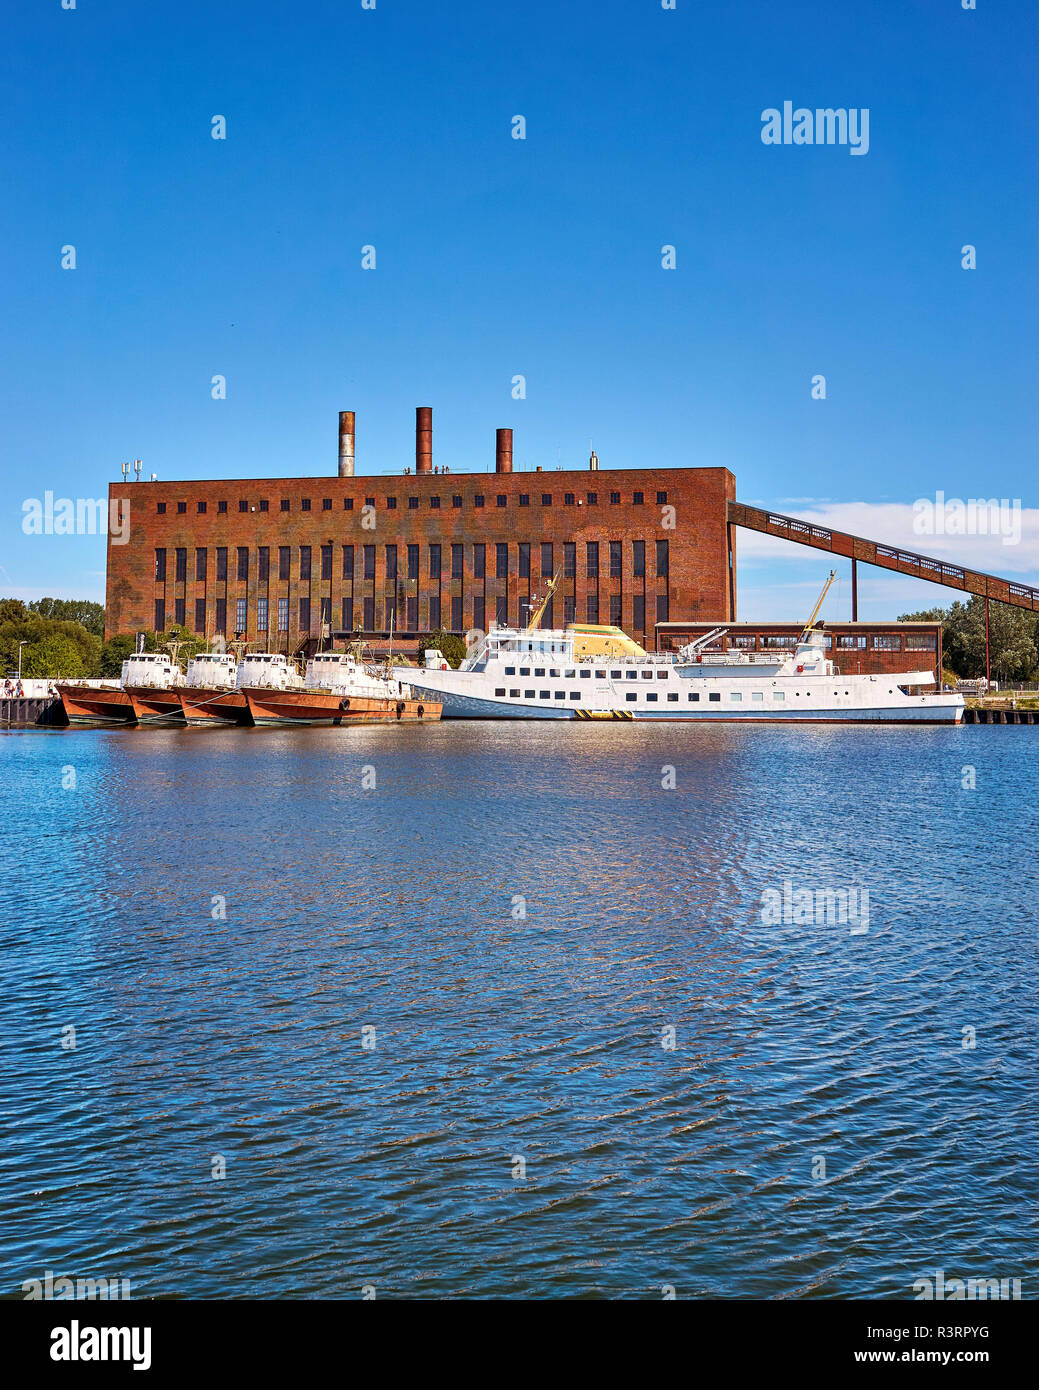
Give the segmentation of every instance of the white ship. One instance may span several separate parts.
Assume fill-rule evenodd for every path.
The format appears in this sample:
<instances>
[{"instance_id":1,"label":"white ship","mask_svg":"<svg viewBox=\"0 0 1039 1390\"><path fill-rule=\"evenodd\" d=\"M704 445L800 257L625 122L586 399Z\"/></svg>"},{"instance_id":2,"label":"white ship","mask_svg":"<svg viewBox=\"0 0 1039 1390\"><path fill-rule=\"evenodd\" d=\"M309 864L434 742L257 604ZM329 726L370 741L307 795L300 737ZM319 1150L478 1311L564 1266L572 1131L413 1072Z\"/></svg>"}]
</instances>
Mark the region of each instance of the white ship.
<instances>
[{"instance_id":1,"label":"white ship","mask_svg":"<svg viewBox=\"0 0 1039 1390\"><path fill-rule=\"evenodd\" d=\"M539 623L555 584L536 608L526 629L496 628L480 639L457 670L453 670L438 650L426 649L425 669L398 668L396 674L426 698L442 702L442 718L676 720L778 722L957 723L963 718L964 698L955 692L922 693L922 688L935 685L934 671L901 672L893 675L843 674L825 654L825 634L814 624L833 577L832 573L794 651L774 654L708 650L727 629L719 627L673 654L648 653L616 627L573 624L564 629L540 629Z\"/></svg>"}]
</instances>

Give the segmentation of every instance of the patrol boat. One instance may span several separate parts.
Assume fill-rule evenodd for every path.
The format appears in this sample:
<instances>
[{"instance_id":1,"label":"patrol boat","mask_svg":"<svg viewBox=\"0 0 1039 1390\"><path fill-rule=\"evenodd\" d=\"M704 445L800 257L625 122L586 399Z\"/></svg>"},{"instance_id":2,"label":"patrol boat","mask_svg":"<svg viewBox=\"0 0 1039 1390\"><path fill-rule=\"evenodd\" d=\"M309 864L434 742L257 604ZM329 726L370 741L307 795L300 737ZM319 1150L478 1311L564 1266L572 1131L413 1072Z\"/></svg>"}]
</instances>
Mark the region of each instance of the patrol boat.
<instances>
[{"instance_id":1,"label":"patrol boat","mask_svg":"<svg viewBox=\"0 0 1039 1390\"><path fill-rule=\"evenodd\" d=\"M356 652L319 652L308 661L304 682L281 689L250 689L245 692L252 721L258 725L300 724L341 726L345 724L387 722L425 722L440 719L440 701L418 698L404 679L391 679L364 663Z\"/></svg>"},{"instance_id":2,"label":"patrol boat","mask_svg":"<svg viewBox=\"0 0 1039 1390\"><path fill-rule=\"evenodd\" d=\"M964 697L953 692L923 693L921 688L936 684L933 670L881 675L844 674L825 654L825 632L815 622L836 572L832 572L792 653L751 653L709 649L728 630L722 626L683 647L677 654L648 653L616 627L574 623L563 629L540 629L540 621L557 581L552 581L525 629L498 627L479 639L457 670L452 670L438 649L426 649L425 669L398 668L397 674L427 698L442 701L442 718L663 720L781 722L955 723L962 721Z\"/></svg>"}]
</instances>

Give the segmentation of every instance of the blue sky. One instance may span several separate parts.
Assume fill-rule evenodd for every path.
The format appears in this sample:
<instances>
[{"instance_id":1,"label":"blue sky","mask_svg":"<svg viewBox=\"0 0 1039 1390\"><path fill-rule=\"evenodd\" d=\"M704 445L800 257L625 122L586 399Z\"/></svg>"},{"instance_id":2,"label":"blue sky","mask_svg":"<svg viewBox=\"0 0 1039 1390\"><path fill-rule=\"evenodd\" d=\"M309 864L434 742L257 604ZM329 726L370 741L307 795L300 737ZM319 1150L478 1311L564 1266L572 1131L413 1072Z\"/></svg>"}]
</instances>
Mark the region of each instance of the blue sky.
<instances>
[{"instance_id":1,"label":"blue sky","mask_svg":"<svg viewBox=\"0 0 1039 1390\"><path fill-rule=\"evenodd\" d=\"M961 1L681 0L668 12L655 0L378 1L372 12L355 0L147 5L121 0L53 1L9 12L0 67L4 119L0 362L3 382L0 591L103 597L104 540L22 535L22 500L34 496L100 496L128 457L165 479L335 473L337 410L356 410L358 471L395 472L413 459L414 405L434 406L434 458L458 471L493 467L494 427L513 426L517 467L584 466L592 439L603 466L727 465L743 500L854 524L852 530L1032 581L1039 573L1039 513L1027 510L1018 547L984 537L932 540L907 531L912 501L923 496L1035 498L1037 420L1035 79L1039 9L1029 0L961 9ZM821 556L741 534L740 616L796 618L826 575ZM846 146L764 146L760 113L789 99L797 106L870 109L870 152L856 158ZM880 618L955 595L863 568L859 616ZM828 604L829 617L849 616L846 582ZM977 270L961 269L961 245L977 246ZM211 377L226 376L227 400L211 400ZM676 246L677 269L661 269L661 246ZM361 270L363 245L376 246L377 269ZM811 377L822 373L828 398L811 400ZM226 117L227 140L211 139L213 115ZM527 140L510 138L515 114L526 116ZM76 246L77 269L60 269L65 244ZM526 376L527 399L512 399L514 375Z\"/></svg>"}]
</instances>

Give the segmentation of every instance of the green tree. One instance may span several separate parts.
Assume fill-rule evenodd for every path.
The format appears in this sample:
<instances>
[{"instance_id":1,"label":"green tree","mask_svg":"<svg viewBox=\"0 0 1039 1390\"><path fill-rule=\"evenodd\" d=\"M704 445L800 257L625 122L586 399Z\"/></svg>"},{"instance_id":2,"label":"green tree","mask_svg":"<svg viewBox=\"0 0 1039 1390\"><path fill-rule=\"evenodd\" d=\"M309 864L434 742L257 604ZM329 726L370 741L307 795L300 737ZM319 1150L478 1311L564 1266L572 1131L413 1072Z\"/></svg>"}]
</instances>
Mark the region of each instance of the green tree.
<instances>
[{"instance_id":1,"label":"green tree","mask_svg":"<svg viewBox=\"0 0 1039 1390\"><path fill-rule=\"evenodd\" d=\"M101 638L104 633L105 611L104 606L98 603L85 600L71 600L46 597L41 599L32 601L28 604L28 609L47 619L76 622L83 626L87 631Z\"/></svg>"},{"instance_id":2,"label":"green tree","mask_svg":"<svg viewBox=\"0 0 1039 1390\"><path fill-rule=\"evenodd\" d=\"M933 609L901 616L898 621L942 621L944 664L962 678L984 677L986 668L985 619L985 599L973 594L966 604L956 600L949 609ZM1036 616L1028 610L1005 604L989 601L989 649L992 676L1003 681L1024 680L1032 676L1039 662Z\"/></svg>"},{"instance_id":3,"label":"green tree","mask_svg":"<svg viewBox=\"0 0 1039 1390\"><path fill-rule=\"evenodd\" d=\"M121 675L122 663L135 650L135 638L127 634L117 634L103 644L99 665L99 675L103 678L117 678Z\"/></svg>"},{"instance_id":4,"label":"green tree","mask_svg":"<svg viewBox=\"0 0 1039 1390\"><path fill-rule=\"evenodd\" d=\"M418 648L420 661L424 661L425 651L429 648L435 648L440 650L452 668L457 669L466 655L467 651L464 639L452 633L439 630L419 639Z\"/></svg>"}]
</instances>

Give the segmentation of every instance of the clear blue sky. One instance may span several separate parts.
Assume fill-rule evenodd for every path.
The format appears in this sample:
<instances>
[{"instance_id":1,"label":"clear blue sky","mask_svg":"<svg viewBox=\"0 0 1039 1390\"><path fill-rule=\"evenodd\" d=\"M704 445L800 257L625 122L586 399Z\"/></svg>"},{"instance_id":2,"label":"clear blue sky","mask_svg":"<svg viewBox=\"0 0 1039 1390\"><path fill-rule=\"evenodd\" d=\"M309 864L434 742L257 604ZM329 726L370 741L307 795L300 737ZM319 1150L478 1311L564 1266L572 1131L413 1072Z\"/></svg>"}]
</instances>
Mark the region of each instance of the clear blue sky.
<instances>
[{"instance_id":1,"label":"clear blue sky","mask_svg":"<svg viewBox=\"0 0 1039 1390\"><path fill-rule=\"evenodd\" d=\"M673 13L654 0L382 0L369 12L356 0L150 4L120 0L45 1L8 10L2 55L2 489L0 592L103 595L104 541L21 535L24 497L101 495L126 457L165 478L335 473L337 410L356 409L358 470L391 473L412 460L415 404L433 405L435 459L458 471L493 466L494 427L514 426L517 466L585 465L591 438L604 466L727 465L742 497L797 512L856 502L909 505L918 496L1014 496L1033 504L1037 431L1036 90L1039 8L1032 0L980 0L972 13L955 0L746 0L679 0ZM765 147L760 112L789 100L808 107L870 108L870 153L855 158L846 147ZM740 576L743 616L798 616L826 568L804 551L794 561L749 548ZM862 616L885 616L941 592L863 572ZM1000 572L1034 574L1034 547L974 553L968 540L956 553ZM962 244L977 245L978 270L960 269ZM827 400L810 399L812 374L826 374ZM228 399L210 399L213 374L227 376ZM377 270L361 270L361 246L377 246ZM212 115L227 117L227 141L210 138ZM661 270L662 245L677 247L677 270ZM60 269L62 245L76 245L77 269ZM510 138L513 115L527 117L527 140ZM514 374L527 377L527 400L511 399Z\"/></svg>"}]
</instances>

